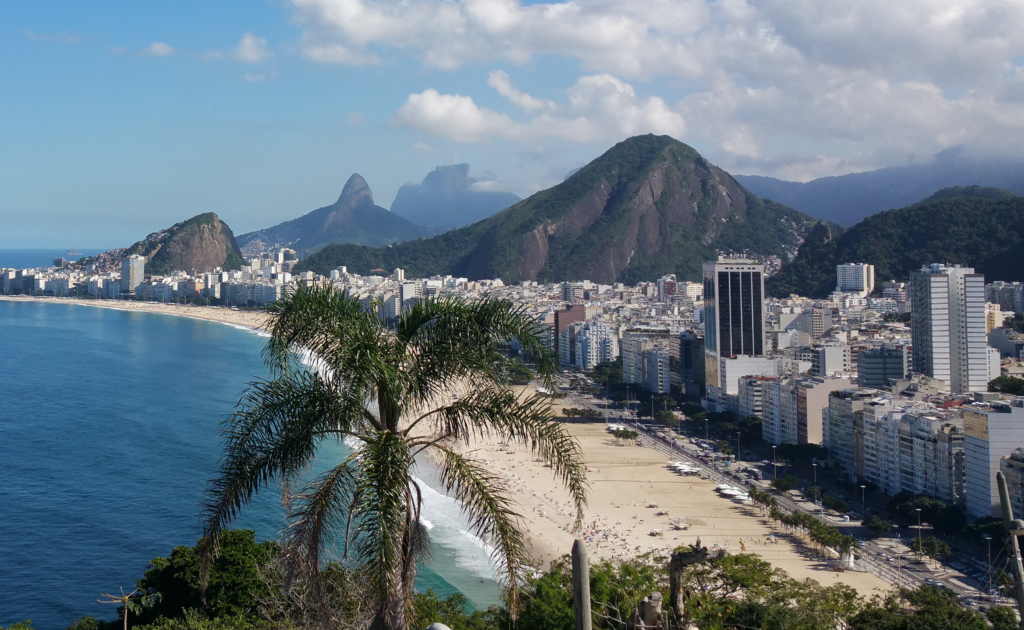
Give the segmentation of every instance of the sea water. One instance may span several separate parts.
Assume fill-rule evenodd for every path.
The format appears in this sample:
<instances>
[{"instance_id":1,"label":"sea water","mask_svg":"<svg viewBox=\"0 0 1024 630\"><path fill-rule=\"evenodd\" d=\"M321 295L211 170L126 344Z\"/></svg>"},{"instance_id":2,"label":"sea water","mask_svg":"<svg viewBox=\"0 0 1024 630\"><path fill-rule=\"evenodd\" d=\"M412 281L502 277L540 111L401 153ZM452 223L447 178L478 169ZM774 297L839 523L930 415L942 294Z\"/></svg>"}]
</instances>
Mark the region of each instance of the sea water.
<instances>
[{"instance_id":1,"label":"sea water","mask_svg":"<svg viewBox=\"0 0 1024 630\"><path fill-rule=\"evenodd\" d=\"M215 474L222 446L220 428L249 382L269 376L260 356L264 340L252 332L222 324L177 317L53 303L0 301L0 627L29 618L39 630L62 629L78 615L114 618L114 607L97 604L100 594L132 589L151 558L168 555L175 545L194 545L201 532L199 515L207 481ZM428 465L420 464L416 474L423 479L423 521L430 534L433 552L417 578L418 589L434 588L441 595L462 591L477 608L497 603L499 590L488 558L490 549L470 534L457 502L430 486L437 484ZM283 510L275 487L265 489L234 526L254 529L259 539L275 539L282 526ZM335 465L351 451L343 444L328 444L321 452L317 468Z\"/></svg>"}]
</instances>

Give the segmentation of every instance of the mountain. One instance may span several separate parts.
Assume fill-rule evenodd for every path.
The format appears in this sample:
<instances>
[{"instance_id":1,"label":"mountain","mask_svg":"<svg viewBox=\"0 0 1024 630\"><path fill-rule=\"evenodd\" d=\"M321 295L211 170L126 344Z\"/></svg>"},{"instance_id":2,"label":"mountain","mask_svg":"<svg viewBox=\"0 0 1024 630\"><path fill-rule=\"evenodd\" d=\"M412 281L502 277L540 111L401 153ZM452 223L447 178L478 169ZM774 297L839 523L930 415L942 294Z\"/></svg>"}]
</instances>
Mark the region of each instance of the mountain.
<instances>
[{"instance_id":1,"label":"mountain","mask_svg":"<svg viewBox=\"0 0 1024 630\"><path fill-rule=\"evenodd\" d=\"M471 278L501 278L508 282L589 279L600 283L645 281L673 272L679 279L700 280L704 261L714 259L719 251L786 256L793 251L815 220L774 202L764 202L743 188L727 173L708 163L694 149L669 137L648 135L630 138L618 144L561 183L536 194L483 221L433 237L376 249L349 245L332 245L299 263L298 270L312 269L323 275L341 264L362 275L374 268L404 268L410 276L449 274Z\"/></svg>"},{"instance_id":2,"label":"mountain","mask_svg":"<svg viewBox=\"0 0 1024 630\"><path fill-rule=\"evenodd\" d=\"M469 176L469 164L457 164L446 166L439 166L425 177L421 184L407 183L400 188L391 207L392 212L418 225L448 229L460 227L485 219L519 201L519 197L511 193L476 189L483 184Z\"/></svg>"},{"instance_id":3,"label":"mountain","mask_svg":"<svg viewBox=\"0 0 1024 630\"><path fill-rule=\"evenodd\" d=\"M145 239L134 244L125 251L124 255L137 254L147 256L145 272L156 275L165 275L177 270L207 272L217 267L229 270L239 269L244 262L231 230L217 215L211 212L202 214L150 235Z\"/></svg>"},{"instance_id":4,"label":"mountain","mask_svg":"<svg viewBox=\"0 0 1024 630\"><path fill-rule=\"evenodd\" d=\"M766 293L775 296L786 296L792 293L814 297L825 297L836 288L836 264L852 262L874 264L876 284L890 279L907 280L912 271L932 263L947 263L971 266L988 279L1010 281L1024 280L1024 197L1002 190L973 186L946 188L911 206L879 213L842 232L820 223L808 234L795 259L766 281Z\"/></svg>"},{"instance_id":5,"label":"mountain","mask_svg":"<svg viewBox=\"0 0 1024 630\"><path fill-rule=\"evenodd\" d=\"M354 173L346 183L339 198L334 204L320 208L295 219L281 223L272 227L241 235L237 240L243 249L252 244L263 250L275 246L294 248L301 253L308 253L330 243L355 243L372 246L380 246L433 234L433 230L425 229L374 204L372 192L363 177Z\"/></svg>"},{"instance_id":6,"label":"mountain","mask_svg":"<svg viewBox=\"0 0 1024 630\"><path fill-rule=\"evenodd\" d=\"M966 159L957 147L937 154L930 163L924 164L885 168L868 172L816 179L806 183L792 182L761 176L737 175L736 180L759 196L784 204L821 219L849 226L880 211L908 206L943 188L974 185L999 188L1024 195L1024 161L994 160L982 161Z\"/></svg>"}]
</instances>

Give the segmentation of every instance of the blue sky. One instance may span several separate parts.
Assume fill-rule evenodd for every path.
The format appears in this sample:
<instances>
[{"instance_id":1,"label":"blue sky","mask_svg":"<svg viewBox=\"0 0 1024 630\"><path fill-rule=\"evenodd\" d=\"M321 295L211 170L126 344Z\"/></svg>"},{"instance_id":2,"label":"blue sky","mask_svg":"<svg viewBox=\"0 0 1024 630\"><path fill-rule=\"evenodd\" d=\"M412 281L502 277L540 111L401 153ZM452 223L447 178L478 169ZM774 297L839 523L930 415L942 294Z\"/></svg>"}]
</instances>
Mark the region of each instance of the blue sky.
<instances>
[{"instance_id":1,"label":"blue sky","mask_svg":"<svg viewBox=\"0 0 1024 630\"><path fill-rule=\"evenodd\" d=\"M286 0L242 2L59 2L7 0L0 10L0 247L123 247L153 231L207 210L217 212L238 233L266 227L334 201L351 172L365 176L379 205L389 207L400 184L420 180L439 163L468 162L475 176L523 196L553 184L624 137L638 133L668 133L693 146L726 170L802 180L920 160L957 143L978 154L1013 154L1024 139L1024 26L1018 3L908 1L896 12L886 2L760 2L681 0L626 4L600 0L546 4L496 0Z\"/></svg>"}]
</instances>

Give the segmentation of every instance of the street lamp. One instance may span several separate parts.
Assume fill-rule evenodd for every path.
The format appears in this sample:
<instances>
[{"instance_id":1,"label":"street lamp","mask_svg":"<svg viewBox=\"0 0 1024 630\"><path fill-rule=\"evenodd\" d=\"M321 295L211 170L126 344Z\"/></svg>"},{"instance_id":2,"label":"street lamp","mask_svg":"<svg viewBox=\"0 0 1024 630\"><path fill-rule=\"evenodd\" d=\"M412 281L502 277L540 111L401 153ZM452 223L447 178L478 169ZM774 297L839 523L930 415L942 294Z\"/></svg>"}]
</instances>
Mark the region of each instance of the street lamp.
<instances>
[{"instance_id":1,"label":"street lamp","mask_svg":"<svg viewBox=\"0 0 1024 630\"><path fill-rule=\"evenodd\" d=\"M813 471L814 475L813 479L814 479L815 498L815 502L817 502L817 498L819 494L819 493L816 480L816 473L817 463L812 463Z\"/></svg>"},{"instance_id":2,"label":"street lamp","mask_svg":"<svg viewBox=\"0 0 1024 630\"><path fill-rule=\"evenodd\" d=\"M919 546L918 554L919 556L923 553L923 549L921 535L922 524L921 523L921 508L916 508L919 524L918 532Z\"/></svg>"},{"instance_id":3,"label":"street lamp","mask_svg":"<svg viewBox=\"0 0 1024 630\"><path fill-rule=\"evenodd\" d=\"M709 437L708 419L706 416L705 420L706 430L706 441L710 442Z\"/></svg>"},{"instance_id":4,"label":"street lamp","mask_svg":"<svg viewBox=\"0 0 1024 630\"><path fill-rule=\"evenodd\" d=\"M741 454L740 439L741 433L737 431L737 464L739 464L741 460Z\"/></svg>"},{"instance_id":5,"label":"street lamp","mask_svg":"<svg viewBox=\"0 0 1024 630\"><path fill-rule=\"evenodd\" d=\"M989 586L988 593L991 597L992 593L992 575L991 552L991 544L992 536L986 533L983 536L987 543L988 549L988 570Z\"/></svg>"},{"instance_id":6,"label":"street lamp","mask_svg":"<svg viewBox=\"0 0 1024 630\"><path fill-rule=\"evenodd\" d=\"M777 445L772 445L773 455L774 480L777 480L777 462L776 453Z\"/></svg>"},{"instance_id":7,"label":"street lamp","mask_svg":"<svg viewBox=\"0 0 1024 630\"><path fill-rule=\"evenodd\" d=\"M866 485L861 485L860 487L862 491L862 509L866 516L866 495L865 493L866 489Z\"/></svg>"}]
</instances>

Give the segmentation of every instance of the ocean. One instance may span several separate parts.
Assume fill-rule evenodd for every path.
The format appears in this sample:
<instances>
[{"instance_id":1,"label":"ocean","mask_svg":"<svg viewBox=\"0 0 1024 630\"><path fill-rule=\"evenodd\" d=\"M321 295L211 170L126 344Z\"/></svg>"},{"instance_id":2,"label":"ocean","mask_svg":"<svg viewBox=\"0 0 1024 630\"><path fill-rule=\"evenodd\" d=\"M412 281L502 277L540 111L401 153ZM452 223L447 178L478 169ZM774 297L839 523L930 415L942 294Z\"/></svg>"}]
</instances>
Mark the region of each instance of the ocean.
<instances>
[{"instance_id":1,"label":"ocean","mask_svg":"<svg viewBox=\"0 0 1024 630\"><path fill-rule=\"evenodd\" d=\"M259 355L265 340L249 330L218 323L177 317L53 303L0 301L0 627L29 618L39 630L59 630L81 614L114 619L114 607L96 603L101 593L132 589L151 558L168 555L176 545L194 545L201 532L198 517L206 483L218 469L220 423L228 416L248 382L268 375ZM433 477L425 464L416 472L425 482L423 519L432 540L432 558L422 567L416 586L445 595L461 591L476 608L500 601L487 549L468 533L457 502L429 487ZM234 526L254 529L259 539L276 539L284 516L275 487L264 491ZM343 443L324 448L317 467L332 466L350 451Z\"/></svg>"},{"instance_id":2,"label":"ocean","mask_svg":"<svg viewBox=\"0 0 1024 630\"><path fill-rule=\"evenodd\" d=\"M70 250L66 249L0 249L0 268L11 268L20 269L52 266L54 259L63 258L70 261L76 261L83 256L93 256L107 250L87 249ZM77 251L81 256L67 256L66 251Z\"/></svg>"}]
</instances>

